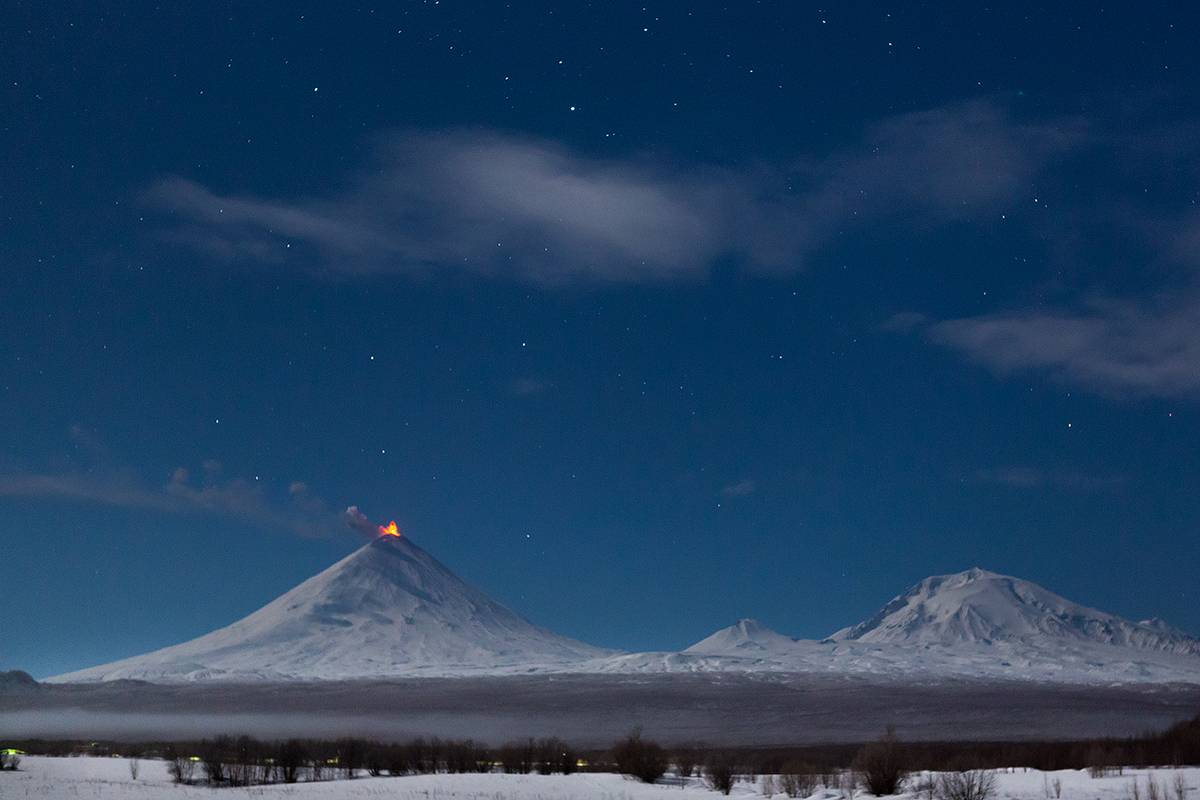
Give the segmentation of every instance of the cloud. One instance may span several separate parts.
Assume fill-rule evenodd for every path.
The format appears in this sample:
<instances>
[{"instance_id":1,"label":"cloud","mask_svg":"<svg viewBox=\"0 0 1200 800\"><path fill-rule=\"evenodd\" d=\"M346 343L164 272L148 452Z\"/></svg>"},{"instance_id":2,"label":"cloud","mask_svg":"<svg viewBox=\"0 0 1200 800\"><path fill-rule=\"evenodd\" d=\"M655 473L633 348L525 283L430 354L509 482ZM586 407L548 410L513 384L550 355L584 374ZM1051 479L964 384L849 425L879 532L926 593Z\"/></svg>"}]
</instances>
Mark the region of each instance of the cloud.
<instances>
[{"instance_id":1,"label":"cloud","mask_svg":"<svg viewBox=\"0 0 1200 800\"><path fill-rule=\"evenodd\" d=\"M419 274L448 269L544 284L571 282L653 282L702 279L717 259L732 256L751 269L781 273L801 269L808 254L851 226L888 216L911 215L927 226L956 221L1020 193L1048 159L1079 141L1081 125L1059 120L1047 125L1021 125L996 103L981 101L892 117L869 129L853 149L817 156L798 156L787 163L736 168L677 163L647 157L597 158L542 139L482 130L408 131L379 136L369 168L343 181L344 190L326 197L272 198L227 194L182 177L167 177L146 190L145 199L174 219L164 236L226 260L298 265L326 275Z\"/></svg>"},{"instance_id":2,"label":"cloud","mask_svg":"<svg viewBox=\"0 0 1200 800\"><path fill-rule=\"evenodd\" d=\"M0 475L0 496L35 498L96 503L120 508L139 509L172 514L209 514L233 518L269 530L283 530L310 537L326 537L348 527L363 531L358 519L331 511L324 501L310 493L306 485L301 482L291 483L286 501L269 498L259 482L240 479L218 480L220 467L216 462L205 462L205 470L209 477L204 483L192 483L189 470L178 467L165 485L153 485L129 473L108 473L88 472L55 474L13 473Z\"/></svg>"},{"instance_id":3,"label":"cloud","mask_svg":"<svg viewBox=\"0 0 1200 800\"><path fill-rule=\"evenodd\" d=\"M930 319L924 314L911 311L905 311L894 314L883 322L880 326L882 330L892 332L907 333L926 325Z\"/></svg>"},{"instance_id":4,"label":"cloud","mask_svg":"<svg viewBox=\"0 0 1200 800\"><path fill-rule=\"evenodd\" d=\"M163 511L178 511L178 504L164 492L144 485L131 476L120 474L102 475L87 473L39 474L0 474L0 496L41 498L88 501L117 507Z\"/></svg>"},{"instance_id":5,"label":"cloud","mask_svg":"<svg viewBox=\"0 0 1200 800\"><path fill-rule=\"evenodd\" d=\"M522 377L511 381L508 388L510 393L519 397L525 397L543 393L549 389L552 385L550 381L544 379L533 377Z\"/></svg>"},{"instance_id":6,"label":"cloud","mask_svg":"<svg viewBox=\"0 0 1200 800\"><path fill-rule=\"evenodd\" d=\"M825 232L851 222L888 216L914 217L925 224L959 220L1022 195L1045 164L1081 144L1086 137L1086 125L1077 118L1053 119L1045 123L1029 124L1015 121L1000 104L981 100L895 116L874 126L857 149L832 156L814 167L820 178L813 189L804 194L796 223Z\"/></svg>"},{"instance_id":7,"label":"cloud","mask_svg":"<svg viewBox=\"0 0 1200 800\"><path fill-rule=\"evenodd\" d=\"M1097 491L1119 487L1127 481L1123 476L1096 476L1070 471L1054 471L1025 466L1013 466L978 471L975 475L977 481L1022 489L1056 488L1080 491Z\"/></svg>"},{"instance_id":8,"label":"cloud","mask_svg":"<svg viewBox=\"0 0 1200 800\"><path fill-rule=\"evenodd\" d=\"M755 481L749 479L745 479L735 483L727 485L721 488L720 492L721 496L729 498L747 496L755 492L757 487Z\"/></svg>"},{"instance_id":9,"label":"cloud","mask_svg":"<svg viewBox=\"0 0 1200 800\"><path fill-rule=\"evenodd\" d=\"M1132 394L1167 398L1200 397L1200 293L1189 291L1175 297L1134 300L1095 299L1076 310L1033 309L1003 312L943 321L930 326L926 332L933 341L962 353L1002 376L1021 371L1039 371L1063 382L1075 384L1106 394Z\"/></svg>"}]
</instances>

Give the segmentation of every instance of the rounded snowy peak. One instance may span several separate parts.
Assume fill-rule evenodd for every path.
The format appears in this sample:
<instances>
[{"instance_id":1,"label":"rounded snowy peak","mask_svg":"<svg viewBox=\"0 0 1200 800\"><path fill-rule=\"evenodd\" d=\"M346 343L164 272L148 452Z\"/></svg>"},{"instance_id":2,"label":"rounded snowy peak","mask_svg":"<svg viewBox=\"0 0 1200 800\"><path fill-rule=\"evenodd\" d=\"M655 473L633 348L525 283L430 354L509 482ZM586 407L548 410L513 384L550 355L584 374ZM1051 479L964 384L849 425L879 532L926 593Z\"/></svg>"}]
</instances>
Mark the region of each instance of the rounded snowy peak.
<instances>
[{"instance_id":1,"label":"rounded snowy peak","mask_svg":"<svg viewBox=\"0 0 1200 800\"><path fill-rule=\"evenodd\" d=\"M1032 582L975 567L959 573L927 577L887 604L869 620L834 633L830 640L929 645L984 644L1013 641L1050 644L1062 640L1124 646L1175 653L1200 654L1200 641L1163 628L1130 621L1068 600Z\"/></svg>"},{"instance_id":2,"label":"rounded snowy peak","mask_svg":"<svg viewBox=\"0 0 1200 800\"><path fill-rule=\"evenodd\" d=\"M790 648L795 644L794 640L771 629L754 618L742 618L732 625L719 630L702 640L685 649L684 653L707 655L737 655L741 656L772 652Z\"/></svg>"}]
</instances>

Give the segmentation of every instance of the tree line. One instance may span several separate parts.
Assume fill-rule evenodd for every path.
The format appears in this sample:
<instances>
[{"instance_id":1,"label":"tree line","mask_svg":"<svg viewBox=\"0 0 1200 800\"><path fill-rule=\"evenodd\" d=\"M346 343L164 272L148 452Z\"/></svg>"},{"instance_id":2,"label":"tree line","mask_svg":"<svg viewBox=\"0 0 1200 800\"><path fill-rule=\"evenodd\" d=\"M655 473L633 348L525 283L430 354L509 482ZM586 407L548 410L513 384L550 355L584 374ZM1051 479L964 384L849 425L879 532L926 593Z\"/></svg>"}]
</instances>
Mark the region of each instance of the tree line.
<instances>
[{"instance_id":1,"label":"tree line","mask_svg":"<svg viewBox=\"0 0 1200 800\"><path fill-rule=\"evenodd\" d=\"M273 742L263 741L247 736L221 736L188 744L168 744L160 751L173 780L178 783L205 783L211 785L243 786L356 778L364 773L372 777L504 771L508 773L569 774L576 771L579 757L574 749L558 738L528 739L491 748L472 740L415 739L400 743L383 743L348 736L334 740L295 739Z\"/></svg>"},{"instance_id":2,"label":"tree line","mask_svg":"<svg viewBox=\"0 0 1200 800\"><path fill-rule=\"evenodd\" d=\"M163 758L176 782L238 786L354 778L364 773L375 776L502 771L512 773L569 774L581 769L619 772L652 784L671 772L680 782L697 775L717 790L728 792L735 781L770 777L773 788L790 796L806 796L820 786L844 791L862 787L876 795L891 794L906 779L926 797L987 794L987 770L1011 767L1045 770L1085 769L1099 775L1125 767L1200 765L1200 715L1160 732L1120 738L1030 742L901 742L892 730L871 743L782 748L713 748L700 745L665 748L635 730L605 750L580 751L558 738L527 738L492 747L467 739L416 738L405 742L383 743L362 738L262 740L247 736L222 736L193 742L107 743L54 740L9 741L8 745L34 754L63 755L82 753ZM912 776L924 775L927 785L934 773L952 775L942 780L962 782L962 787L921 785Z\"/></svg>"}]
</instances>

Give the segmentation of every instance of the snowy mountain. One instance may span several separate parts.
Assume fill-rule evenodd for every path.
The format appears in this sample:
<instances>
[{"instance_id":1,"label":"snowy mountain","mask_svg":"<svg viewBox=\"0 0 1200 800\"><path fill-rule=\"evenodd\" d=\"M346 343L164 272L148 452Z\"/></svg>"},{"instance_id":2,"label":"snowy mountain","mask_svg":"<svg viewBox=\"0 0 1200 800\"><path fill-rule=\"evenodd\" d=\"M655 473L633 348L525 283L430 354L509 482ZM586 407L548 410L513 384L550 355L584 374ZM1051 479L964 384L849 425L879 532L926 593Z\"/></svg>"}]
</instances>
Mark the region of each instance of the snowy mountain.
<instances>
[{"instance_id":1,"label":"snowy mountain","mask_svg":"<svg viewBox=\"0 0 1200 800\"><path fill-rule=\"evenodd\" d=\"M867 620L819 641L789 638L752 619L742 619L679 652L617 653L585 645L535 626L467 584L406 538L384 535L240 621L196 639L144 655L48 679L56 683L137 679L155 682L324 680L554 673L637 675L685 673L814 674L912 680L955 678L1018 680L1079 684L1200 682L1200 641L1158 620L1135 622L1076 604L1032 583L979 569L924 579Z\"/></svg>"},{"instance_id":2,"label":"snowy mountain","mask_svg":"<svg viewBox=\"0 0 1200 800\"><path fill-rule=\"evenodd\" d=\"M754 619L745 618L728 627L719 630L702 640L685 649L684 653L698 655L718 655L757 658L765 655L785 653L795 649L797 641L773 630Z\"/></svg>"},{"instance_id":3,"label":"snowy mountain","mask_svg":"<svg viewBox=\"0 0 1200 800\"><path fill-rule=\"evenodd\" d=\"M976 568L964 572L926 578L887 604L872 618L829 636L832 641L946 646L1016 642L1053 647L1065 644L1089 643L1181 655L1200 656L1200 640L1185 635L1159 621L1138 623L1074 603L1030 582Z\"/></svg>"},{"instance_id":4,"label":"snowy mountain","mask_svg":"<svg viewBox=\"0 0 1200 800\"><path fill-rule=\"evenodd\" d=\"M162 682L371 678L487 672L518 672L528 666L543 670L611 654L537 627L462 581L434 558L404 537L383 535L240 621L190 641L143 655L51 678L56 682L106 681L125 678Z\"/></svg>"},{"instance_id":5,"label":"snowy mountain","mask_svg":"<svg viewBox=\"0 0 1200 800\"><path fill-rule=\"evenodd\" d=\"M595 670L605 672L708 672L727 671L884 677L899 680L954 678L1022 680L1078 684L1200 682L1200 642L1159 620L1134 622L1069 601L1035 584L976 568L958 574L927 577L866 621L844 629L823 640L792 639L748 618L724 628L677 654L631 654L605 660Z\"/></svg>"}]
</instances>

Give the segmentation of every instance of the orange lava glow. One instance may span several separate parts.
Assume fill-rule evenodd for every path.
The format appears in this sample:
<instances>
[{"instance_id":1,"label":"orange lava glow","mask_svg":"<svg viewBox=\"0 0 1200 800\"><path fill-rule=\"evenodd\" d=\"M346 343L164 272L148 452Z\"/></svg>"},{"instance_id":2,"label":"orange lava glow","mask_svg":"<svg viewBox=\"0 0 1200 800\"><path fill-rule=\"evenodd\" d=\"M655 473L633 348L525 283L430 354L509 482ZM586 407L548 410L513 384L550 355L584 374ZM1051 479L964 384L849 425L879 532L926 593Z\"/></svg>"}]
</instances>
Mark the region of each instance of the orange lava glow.
<instances>
[{"instance_id":1,"label":"orange lava glow","mask_svg":"<svg viewBox=\"0 0 1200 800\"><path fill-rule=\"evenodd\" d=\"M393 520L386 526L380 526L378 528L380 535L387 536L400 537L401 535L398 529L397 523Z\"/></svg>"}]
</instances>

